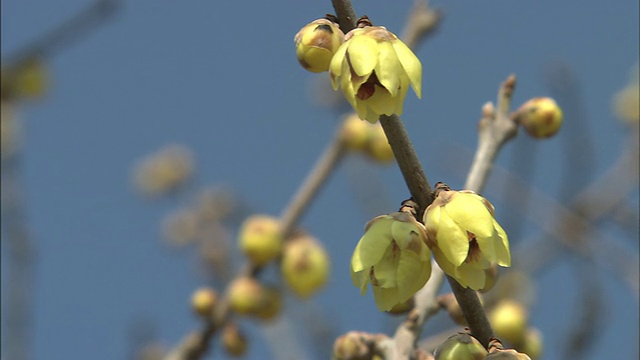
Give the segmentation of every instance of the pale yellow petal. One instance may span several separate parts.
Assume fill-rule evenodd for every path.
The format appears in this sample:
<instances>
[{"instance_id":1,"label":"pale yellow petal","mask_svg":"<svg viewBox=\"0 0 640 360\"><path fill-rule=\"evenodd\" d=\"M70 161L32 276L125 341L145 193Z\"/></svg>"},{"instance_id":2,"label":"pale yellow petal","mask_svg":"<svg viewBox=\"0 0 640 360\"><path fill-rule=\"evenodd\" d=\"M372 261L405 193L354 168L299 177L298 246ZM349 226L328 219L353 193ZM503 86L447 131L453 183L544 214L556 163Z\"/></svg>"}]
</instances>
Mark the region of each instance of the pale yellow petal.
<instances>
[{"instance_id":1,"label":"pale yellow petal","mask_svg":"<svg viewBox=\"0 0 640 360\"><path fill-rule=\"evenodd\" d=\"M397 40L392 42L394 48L401 64L410 81L411 84L418 98L421 98L422 67L420 61L414 53L400 40Z\"/></svg>"},{"instance_id":2,"label":"pale yellow petal","mask_svg":"<svg viewBox=\"0 0 640 360\"><path fill-rule=\"evenodd\" d=\"M361 295L365 295L367 290L367 286L369 283L369 274L368 270L362 270L364 271L355 272L351 271L351 278L354 285L361 289Z\"/></svg>"},{"instance_id":3,"label":"pale yellow petal","mask_svg":"<svg viewBox=\"0 0 640 360\"><path fill-rule=\"evenodd\" d=\"M400 251L398 247L394 245L389 245L383 256L374 267L374 275L377 282L376 286L386 288L397 287L397 270L400 259Z\"/></svg>"},{"instance_id":4,"label":"pale yellow petal","mask_svg":"<svg viewBox=\"0 0 640 360\"><path fill-rule=\"evenodd\" d=\"M347 44L342 44L333 56L329 67L332 83L334 90L337 90L340 83L340 79L342 75L343 67L348 66L347 62L346 55Z\"/></svg>"},{"instance_id":5,"label":"pale yellow petal","mask_svg":"<svg viewBox=\"0 0 640 360\"><path fill-rule=\"evenodd\" d=\"M370 37L361 35L356 35L344 44L348 44L348 48L346 52L349 63L354 72L359 76L368 76L374 70L378 60L378 43Z\"/></svg>"},{"instance_id":6,"label":"pale yellow petal","mask_svg":"<svg viewBox=\"0 0 640 360\"><path fill-rule=\"evenodd\" d=\"M387 311L400 302L397 288L386 288L372 287L376 304L380 311Z\"/></svg>"},{"instance_id":7,"label":"pale yellow petal","mask_svg":"<svg viewBox=\"0 0 640 360\"><path fill-rule=\"evenodd\" d=\"M390 226L387 224L374 224L369 229L361 238L354 251L351 262L352 271L357 272L375 265L383 258L388 247L390 247Z\"/></svg>"},{"instance_id":8,"label":"pale yellow petal","mask_svg":"<svg viewBox=\"0 0 640 360\"><path fill-rule=\"evenodd\" d=\"M506 267L511 266L511 258L509 246L508 237L506 233L500 225L495 220L494 225L499 238L499 241L496 242L495 247L497 258L496 263L501 266Z\"/></svg>"},{"instance_id":9,"label":"pale yellow petal","mask_svg":"<svg viewBox=\"0 0 640 360\"><path fill-rule=\"evenodd\" d=\"M449 261L439 248L433 248L432 250L434 258L442 270L447 274L452 277L456 276L456 270L455 272L456 267Z\"/></svg>"},{"instance_id":10,"label":"pale yellow petal","mask_svg":"<svg viewBox=\"0 0 640 360\"><path fill-rule=\"evenodd\" d=\"M396 107L397 98L392 97L390 93L384 88L374 84L375 88L374 94L363 102L378 116L383 114L388 115L392 115Z\"/></svg>"},{"instance_id":11,"label":"pale yellow petal","mask_svg":"<svg viewBox=\"0 0 640 360\"><path fill-rule=\"evenodd\" d=\"M403 250L401 253L397 270L397 282L399 302L406 301L425 285L429 278L431 273L431 266L429 257L422 257L414 252L407 250Z\"/></svg>"},{"instance_id":12,"label":"pale yellow petal","mask_svg":"<svg viewBox=\"0 0 640 360\"><path fill-rule=\"evenodd\" d=\"M409 82L408 77L405 76L401 77L400 87L398 92L396 96L397 97L396 106L395 111L394 109L394 114L401 115L402 116L404 103L409 86Z\"/></svg>"},{"instance_id":13,"label":"pale yellow petal","mask_svg":"<svg viewBox=\"0 0 640 360\"><path fill-rule=\"evenodd\" d=\"M454 266L458 266L463 263L467 257L469 249L469 243L466 232L457 224L453 220L447 213L444 207L441 211L439 224L438 228L437 239L438 246L443 253Z\"/></svg>"},{"instance_id":14,"label":"pale yellow petal","mask_svg":"<svg viewBox=\"0 0 640 360\"><path fill-rule=\"evenodd\" d=\"M498 232L494 230L493 236L485 238L486 237L476 237L477 242L479 247L482 254L489 262L496 263L497 261L497 256L495 244L501 241L498 236Z\"/></svg>"},{"instance_id":15,"label":"pale yellow petal","mask_svg":"<svg viewBox=\"0 0 640 360\"><path fill-rule=\"evenodd\" d=\"M478 237L488 238L493 236L494 231L493 224L493 217L482 202L477 199L472 194L460 193L455 194L451 201L442 208L460 227L474 234Z\"/></svg>"},{"instance_id":16,"label":"pale yellow petal","mask_svg":"<svg viewBox=\"0 0 640 360\"><path fill-rule=\"evenodd\" d=\"M375 72L379 81L388 91L394 98L396 96L400 87L400 77L407 77L398 59L398 57L391 43L387 41L383 41L378 44L379 50L379 57L378 62L375 68Z\"/></svg>"},{"instance_id":17,"label":"pale yellow petal","mask_svg":"<svg viewBox=\"0 0 640 360\"><path fill-rule=\"evenodd\" d=\"M458 281L464 286L462 282L466 283L466 286L474 290L478 290L484 287L486 280L486 276L484 270L477 269L467 264L463 264L456 269L457 276L454 277L463 281Z\"/></svg>"}]
</instances>

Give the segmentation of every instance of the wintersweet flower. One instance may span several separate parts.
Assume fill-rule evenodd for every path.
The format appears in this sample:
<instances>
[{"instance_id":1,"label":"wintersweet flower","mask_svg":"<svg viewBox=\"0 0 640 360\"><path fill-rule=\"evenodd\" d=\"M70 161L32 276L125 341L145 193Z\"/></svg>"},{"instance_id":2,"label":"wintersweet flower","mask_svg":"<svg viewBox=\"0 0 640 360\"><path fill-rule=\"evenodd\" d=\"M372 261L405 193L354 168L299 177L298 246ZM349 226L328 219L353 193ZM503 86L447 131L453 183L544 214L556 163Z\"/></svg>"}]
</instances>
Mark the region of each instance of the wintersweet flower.
<instances>
[{"instance_id":1,"label":"wintersweet flower","mask_svg":"<svg viewBox=\"0 0 640 360\"><path fill-rule=\"evenodd\" d=\"M429 278L431 273L430 252L426 242L426 230L411 214L403 212L397 212L376 217L366 225L364 234L355 248L351 261L351 275L353 283L361 289L361 294L365 294L369 283L371 283L376 304L381 311L388 311L395 305L407 300L423 287Z\"/></svg>"},{"instance_id":2,"label":"wintersweet flower","mask_svg":"<svg viewBox=\"0 0 640 360\"><path fill-rule=\"evenodd\" d=\"M395 35L382 26L372 26L365 16L359 22L359 27L351 31L345 35L345 41L334 55L330 65L330 74L334 90L341 88L344 95L360 117L373 123L377 122L380 115L402 114L404 100L410 84L419 98L421 97L421 88L422 66L415 54Z\"/></svg>"},{"instance_id":3,"label":"wintersweet flower","mask_svg":"<svg viewBox=\"0 0 640 360\"><path fill-rule=\"evenodd\" d=\"M429 245L434 253L434 257L444 272L457 280L462 286L477 290L482 289L486 282L486 275L484 270L488 268L494 263L504 267L511 266L511 259L507 234L494 218L494 208L487 200L471 191L453 191L446 184L438 183L436 187L436 200L425 210L424 219Z\"/></svg>"}]
</instances>

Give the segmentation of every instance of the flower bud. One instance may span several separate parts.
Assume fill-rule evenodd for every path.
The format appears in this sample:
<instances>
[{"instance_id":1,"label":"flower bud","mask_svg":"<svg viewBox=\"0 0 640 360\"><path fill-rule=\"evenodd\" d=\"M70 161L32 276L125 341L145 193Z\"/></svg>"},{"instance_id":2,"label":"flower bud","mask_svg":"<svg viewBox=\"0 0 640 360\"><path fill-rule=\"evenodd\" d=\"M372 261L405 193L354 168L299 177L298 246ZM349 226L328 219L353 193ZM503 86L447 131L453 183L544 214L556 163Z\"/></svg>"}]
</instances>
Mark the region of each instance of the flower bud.
<instances>
[{"instance_id":1,"label":"flower bud","mask_svg":"<svg viewBox=\"0 0 640 360\"><path fill-rule=\"evenodd\" d=\"M228 354L235 357L238 356L242 356L246 352L247 346L247 342L246 338L235 323L228 323L224 328L222 334L222 341L223 347Z\"/></svg>"},{"instance_id":2,"label":"flower bud","mask_svg":"<svg viewBox=\"0 0 640 360\"><path fill-rule=\"evenodd\" d=\"M526 308L518 302L508 299L500 301L490 313L490 321L497 337L506 341L512 344L519 344L523 341L528 320L528 313Z\"/></svg>"},{"instance_id":3,"label":"flower bud","mask_svg":"<svg viewBox=\"0 0 640 360\"><path fill-rule=\"evenodd\" d=\"M541 357L543 350L543 338L541 333L538 329L534 328L528 328L525 333L523 343L519 349L533 359L537 359Z\"/></svg>"},{"instance_id":4,"label":"flower bud","mask_svg":"<svg viewBox=\"0 0 640 360\"><path fill-rule=\"evenodd\" d=\"M232 310L240 314L256 314L262 307L264 300L263 296L264 290L263 286L259 282L253 278L247 277L241 277L234 280L229 286L228 294L229 304Z\"/></svg>"},{"instance_id":5,"label":"flower bud","mask_svg":"<svg viewBox=\"0 0 640 360\"><path fill-rule=\"evenodd\" d=\"M638 124L640 117L640 88L638 84L632 85L630 84L615 94L612 103L613 110L616 116L621 119L630 124Z\"/></svg>"},{"instance_id":6,"label":"flower bud","mask_svg":"<svg viewBox=\"0 0 640 360\"><path fill-rule=\"evenodd\" d=\"M198 289L193 293L191 301L191 305L195 313L200 316L204 318L210 317L215 306L217 299L217 295L216 291L210 288L205 287Z\"/></svg>"},{"instance_id":7,"label":"flower bud","mask_svg":"<svg viewBox=\"0 0 640 360\"><path fill-rule=\"evenodd\" d=\"M189 149L180 145L170 145L148 156L140 161L136 166L134 170L134 179L137 186L140 191L149 196L157 196L164 195L176 189L187 181L192 175L194 171L194 162L193 155Z\"/></svg>"},{"instance_id":8,"label":"flower bud","mask_svg":"<svg viewBox=\"0 0 640 360\"><path fill-rule=\"evenodd\" d=\"M477 340L469 334L460 332L450 337L437 347L434 353L435 357L435 360L483 360L488 353L487 351L478 340Z\"/></svg>"},{"instance_id":9,"label":"flower bud","mask_svg":"<svg viewBox=\"0 0 640 360\"><path fill-rule=\"evenodd\" d=\"M558 132L563 122L563 112L553 99L546 97L540 97L531 99L523 104L516 112L516 118L525 129L529 135L535 138L546 138L552 136Z\"/></svg>"},{"instance_id":10,"label":"flower bud","mask_svg":"<svg viewBox=\"0 0 640 360\"><path fill-rule=\"evenodd\" d=\"M276 258L280 253L283 242L279 220L273 217L262 215L255 215L246 219L242 226L239 236L240 247L246 256L255 264L261 266L266 264Z\"/></svg>"},{"instance_id":11,"label":"flower bud","mask_svg":"<svg viewBox=\"0 0 640 360\"><path fill-rule=\"evenodd\" d=\"M375 123L370 126L369 133L370 133L366 148L366 153L373 159L378 162L383 163L389 163L395 159L393 151L389 143L385 133L382 127L379 123Z\"/></svg>"},{"instance_id":12,"label":"flower bud","mask_svg":"<svg viewBox=\"0 0 640 360\"><path fill-rule=\"evenodd\" d=\"M369 353L369 348L362 340L357 332L350 332L337 338L334 343L333 351L333 355L336 360L348 360L365 358Z\"/></svg>"},{"instance_id":13,"label":"flower bud","mask_svg":"<svg viewBox=\"0 0 640 360\"><path fill-rule=\"evenodd\" d=\"M363 151L365 148L370 134L369 129L371 125L367 122L362 120L355 114L349 114L344 120L340 132L340 137L342 141L348 149L356 151Z\"/></svg>"},{"instance_id":14,"label":"flower bud","mask_svg":"<svg viewBox=\"0 0 640 360\"><path fill-rule=\"evenodd\" d=\"M323 72L328 70L333 56L340 46L344 41L344 34L336 23L323 17L314 21L303 27L296 35L294 39L298 61L307 70L313 72Z\"/></svg>"},{"instance_id":15,"label":"flower bud","mask_svg":"<svg viewBox=\"0 0 640 360\"><path fill-rule=\"evenodd\" d=\"M306 235L291 240L285 247L281 265L281 271L287 284L295 294L303 298L309 297L321 288L327 281L330 271L330 261L326 252L318 242L310 236Z\"/></svg>"},{"instance_id":16,"label":"flower bud","mask_svg":"<svg viewBox=\"0 0 640 360\"><path fill-rule=\"evenodd\" d=\"M277 288L271 287L266 287L261 295L263 300L262 304L256 312L255 315L259 318L263 320L270 320L274 318L280 314L282 306L282 301L281 292Z\"/></svg>"}]
</instances>

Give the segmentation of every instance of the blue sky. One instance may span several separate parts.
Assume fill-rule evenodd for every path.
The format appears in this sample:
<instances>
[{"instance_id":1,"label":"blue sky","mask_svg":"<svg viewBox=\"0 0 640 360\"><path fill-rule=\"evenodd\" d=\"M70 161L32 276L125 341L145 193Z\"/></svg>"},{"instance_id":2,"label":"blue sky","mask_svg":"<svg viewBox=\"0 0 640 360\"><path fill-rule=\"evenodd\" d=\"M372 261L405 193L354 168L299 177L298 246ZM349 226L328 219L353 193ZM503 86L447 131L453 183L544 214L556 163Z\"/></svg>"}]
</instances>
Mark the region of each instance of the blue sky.
<instances>
[{"instance_id":1,"label":"blue sky","mask_svg":"<svg viewBox=\"0 0 640 360\"><path fill-rule=\"evenodd\" d=\"M130 354L130 327L143 318L152 323L158 340L170 347L198 325L187 304L192 291L207 281L198 267L194 250L175 251L161 241L159 222L167 213L190 202L199 187L227 183L253 211L278 215L332 136L339 119L335 112L317 105L308 90L325 74L308 74L296 63L293 35L308 22L333 11L329 1L298 2L125 1L121 10L104 25L46 60L52 83L46 98L21 105L18 114L26 123L24 170L29 222L38 251L36 273L32 356L36 359L124 359ZM558 137L535 144L522 133L515 141L535 146L535 174L526 181L556 198L568 164L563 157L563 145L577 125L589 128L595 154L586 181L607 169L622 151L628 130L611 113L610 98L627 83L631 67L638 62L638 2L633 0L564 2L550 1L499 1L432 1L447 14L438 32L416 51L423 64L423 100L409 93L403 118L429 178L460 188L467 163L443 161L455 151L468 152L461 158L468 160L476 144L476 125L483 102L494 100L499 83L512 72L519 76L513 107L532 97L549 95L549 68L566 63L578 80L586 117L579 119L568 117ZM293 312L317 311L325 316L335 336L352 329L373 332L390 331L390 321L376 310L371 294L361 298L347 275L350 253L371 215L392 211L409 195L396 166L375 168L354 156L341 165L301 223L325 244L334 262L330 285L310 304L287 299ZM137 159L170 143L185 144L196 154L196 180L181 196L150 202L139 196L131 184L131 171ZM559 261L537 274L538 294L531 321L543 331L548 342L546 359L560 359L560 340L569 325L575 292L569 261ZM2 1L2 56L6 56L79 11L89 1ZM587 358L596 359L619 351L619 358L632 358L637 334L638 304L621 282L600 270L593 272L606 284L608 308L602 336ZM354 1L357 14L367 14L374 22L400 34L412 1ZM359 171L381 182L390 207L365 212L354 196ZM261 331L251 330L256 339L248 358L261 359L269 348ZM639 250L634 238L614 228L605 227L635 254ZM498 160L499 166L511 167L514 142L505 147ZM525 219L524 235L515 244L541 231ZM513 204L496 204L498 218L511 212ZM299 334L307 349L311 341ZM255 329L255 323L247 322L244 327ZM447 324L443 318L433 324Z\"/></svg>"}]
</instances>

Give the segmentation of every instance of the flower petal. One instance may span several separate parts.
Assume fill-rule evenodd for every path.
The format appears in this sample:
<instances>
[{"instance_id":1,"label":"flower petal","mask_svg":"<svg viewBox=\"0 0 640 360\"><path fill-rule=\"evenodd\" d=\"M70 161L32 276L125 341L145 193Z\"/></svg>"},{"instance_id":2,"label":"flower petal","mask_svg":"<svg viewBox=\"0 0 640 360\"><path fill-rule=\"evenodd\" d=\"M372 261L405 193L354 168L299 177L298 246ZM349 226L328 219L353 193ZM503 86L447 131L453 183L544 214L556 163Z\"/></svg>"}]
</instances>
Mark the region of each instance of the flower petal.
<instances>
[{"instance_id":1,"label":"flower petal","mask_svg":"<svg viewBox=\"0 0 640 360\"><path fill-rule=\"evenodd\" d=\"M374 267L374 275L377 282L374 286L385 288L397 287L397 271L400 259L400 250L395 243L392 243L385 252L382 258Z\"/></svg>"},{"instance_id":2,"label":"flower petal","mask_svg":"<svg viewBox=\"0 0 640 360\"><path fill-rule=\"evenodd\" d=\"M346 54L348 60L351 68L358 76L368 76L374 70L378 60L378 52L379 54L378 44L375 40L368 36L356 34L344 44L348 44L348 48Z\"/></svg>"},{"instance_id":3,"label":"flower petal","mask_svg":"<svg viewBox=\"0 0 640 360\"><path fill-rule=\"evenodd\" d=\"M406 301L425 285L429 278L431 273L431 266L429 257L422 257L418 254L412 251L404 250L401 253L397 269L397 282L399 301L400 302ZM423 245L426 249L426 245Z\"/></svg>"},{"instance_id":4,"label":"flower petal","mask_svg":"<svg viewBox=\"0 0 640 360\"><path fill-rule=\"evenodd\" d=\"M476 236L477 243L483 256L490 262L495 263L497 262L497 257L495 245L496 243L501 241L498 235L497 231L494 230L493 236L487 238L483 237Z\"/></svg>"},{"instance_id":5,"label":"flower petal","mask_svg":"<svg viewBox=\"0 0 640 360\"><path fill-rule=\"evenodd\" d=\"M418 98L421 98L421 90L422 68L420 61L414 53L400 40L392 41L392 45L403 68L408 77L413 88Z\"/></svg>"},{"instance_id":6,"label":"flower petal","mask_svg":"<svg viewBox=\"0 0 640 360\"><path fill-rule=\"evenodd\" d=\"M501 266L506 267L511 266L511 258L509 246L508 237L506 233L500 225L494 219L494 226L500 240L496 242L495 247L497 258L496 263Z\"/></svg>"},{"instance_id":7,"label":"flower petal","mask_svg":"<svg viewBox=\"0 0 640 360\"><path fill-rule=\"evenodd\" d=\"M449 261L439 248L438 249L437 247L432 249L433 254L434 258L440 267L444 272L450 276L454 277L456 276L456 272L455 271L456 267Z\"/></svg>"},{"instance_id":8,"label":"flower petal","mask_svg":"<svg viewBox=\"0 0 640 360\"><path fill-rule=\"evenodd\" d=\"M465 263L460 266L456 268L456 272L457 276L455 278L461 280L466 283L466 286L474 290L478 290L484 287L486 280L486 276L484 270L477 269ZM459 281L460 284L464 286L463 283Z\"/></svg>"},{"instance_id":9,"label":"flower petal","mask_svg":"<svg viewBox=\"0 0 640 360\"><path fill-rule=\"evenodd\" d=\"M452 198L450 202L446 204L443 208L458 225L464 229L474 234L478 237L488 238L493 236L494 232L493 221L494 219L483 203L474 196L476 194L470 194L458 192Z\"/></svg>"},{"instance_id":10,"label":"flower petal","mask_svg":"<svg viewBox=\"0 0 640 360\"><path fill-rule=\"evenodd\" d=\"M374 85L375 90L372 96L367 99L363 101L378 117L383 114L388 115L392 115L394 112L398 98L394 98L386 89L377 85Z\"/></svg>"},{"instance_id":11,"label":"flower petal","mask_svg":"<svg viewBox=\"0 0 640 360\"><path fill-rule=\"evenodd\" d=\"M381 311L387 311L397 304L400 303L397 288L388 288L372 287L373 292L377 307Z\"/></svg>"},{"instance_id":12,"label":"flower petal","mask_svg":"<svg viewBox=\"0 0 640 360\"><path fill-rule=\"evenodd\" d=\"M332 82L333 89L337 90L340 83L340 79L343 71L343 67L348 66L346 57L347 43L341 45L333 56L330 65L330 75Z\"/></svg>"},{"instance_id":13,"label":"flower petal","mask_svg":"<svg viewBox=\"0 0 640 360\"><path fill-rule=\"evenodd\" d=\"M469 249L469 243L466 232L449 216L444 206L441 211L437 235L437 245L450 262L455 266L462 264L467 257Z\"/></svg>"},{"instance_id":14,"label":"flower petal","mask_svg":"<svg viewBox=\"0 0 640 360\"><path fill-rule=\"evenodd\" d=\"M366 231L358 243L354 251L351 262L352 271L357 272L361 271L374 265L380 261L391 244L391 223L393 219L382 216L369 223Z\"/></svg>"},{"instance_id":15,"label":"flower petal","mask_svg":"<svg viewBox=\"0 0 640 360\"><path fill-rule=\"evenodd\" d=\"M391 43L387 41L383 41L378 44L379 50L379 56L377 64L375 68L375 72L379 81L394 98L397 95L400 84L400 78L406 78L406 74Z\"/></svg>"},{"instance_id":16,"label":"flower petal","mask_svg":"<svg viewBox=\"0 0 640 360\"><path fill-rule=\"evenodd\" d=\"M368 270L364 270L356 272L351 271L351 278L354 285L361 289L361 295L365 295L367 290L367 286L369 283L369 274Z\"/></svg>"}]
</instances>

